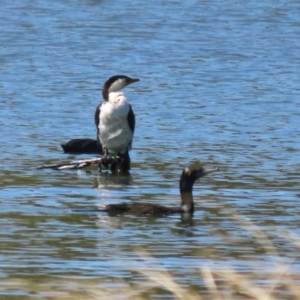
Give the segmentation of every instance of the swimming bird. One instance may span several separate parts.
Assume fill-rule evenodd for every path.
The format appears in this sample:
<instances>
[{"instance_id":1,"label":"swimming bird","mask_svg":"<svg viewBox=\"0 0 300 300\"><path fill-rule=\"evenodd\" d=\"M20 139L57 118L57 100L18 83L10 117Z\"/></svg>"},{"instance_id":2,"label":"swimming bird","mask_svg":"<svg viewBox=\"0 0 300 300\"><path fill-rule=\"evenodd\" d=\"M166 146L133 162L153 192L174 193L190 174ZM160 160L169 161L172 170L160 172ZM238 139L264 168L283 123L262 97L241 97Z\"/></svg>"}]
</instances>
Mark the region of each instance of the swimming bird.
<instances>
[{"instance_id":1,"label":"swimming bird","mask_svg":"<svg viewBox=\"0 0 300 300\"><path fill-rule=\"evenodd\" d=\"M139 82L139 79L130 77L123 75L115 75L108 79L105 83L102 90L103 99L104 101L98 105L95 114L95 122L97 129L97 135L98 143L102 145L103 151L105 156L111 155L118 156L118 163L111 167L112 170L118 166L122 172L130 170L130 161L129 152L132 146L132 142L135 126L135 116L131 106L128 102L123 92L119 91L123 88L135 82Z\"/></svg>"},{"instance_id":2,"label":"swimming bird","mask_svg":"<svg viewBox=\"0 0 300 300\"><path fill-rule=\"evenodd\" d=\"M102 208L97 209L97 211L102 212L107 212L112 215L127 213L137 215L168 215L176 213L186 214L192 214L194 210L193 193L192 195L193 186L196 180L206 175L219 170L218 168L209 169L205 169L202 167L190 166L185 168L182 172L179 183L179 186L181 198L181 203L180 207L168 207L156 204L148 203L131 203L109 204Z\"/></svg>"}]
</instances>

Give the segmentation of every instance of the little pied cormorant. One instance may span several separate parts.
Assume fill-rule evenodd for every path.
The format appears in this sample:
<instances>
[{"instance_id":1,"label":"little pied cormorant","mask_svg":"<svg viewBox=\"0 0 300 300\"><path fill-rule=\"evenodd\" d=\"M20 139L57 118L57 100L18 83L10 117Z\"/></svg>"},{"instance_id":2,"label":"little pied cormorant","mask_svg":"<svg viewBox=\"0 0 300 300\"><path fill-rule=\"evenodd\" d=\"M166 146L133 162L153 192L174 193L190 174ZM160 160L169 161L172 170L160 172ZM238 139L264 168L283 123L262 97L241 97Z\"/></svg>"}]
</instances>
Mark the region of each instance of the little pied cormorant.
<instances>
[{"instance_id":1,"label":"little pied cormorant","mask_svg":"<svg viewBox=\"0 0 300 300\"><path fill-rule=\"evenodd\" d=\"M131 106L128 102L123 92L119 91L123 88L135 82L139 82L139 79L134 79L124 75L115 75L107 80L104 85L102 91L103 99L104 101L98 105L95 114L95 121L97 129L97 139L99 144L101 144L105 155L117 155L122 159L118 166L120 172L127 172L130 168L130 158L128 153L131 149L133 136L135 127L135 116ZM112 166L112 171L113 169L117 166Z\"/></svg>"}]
</instances>

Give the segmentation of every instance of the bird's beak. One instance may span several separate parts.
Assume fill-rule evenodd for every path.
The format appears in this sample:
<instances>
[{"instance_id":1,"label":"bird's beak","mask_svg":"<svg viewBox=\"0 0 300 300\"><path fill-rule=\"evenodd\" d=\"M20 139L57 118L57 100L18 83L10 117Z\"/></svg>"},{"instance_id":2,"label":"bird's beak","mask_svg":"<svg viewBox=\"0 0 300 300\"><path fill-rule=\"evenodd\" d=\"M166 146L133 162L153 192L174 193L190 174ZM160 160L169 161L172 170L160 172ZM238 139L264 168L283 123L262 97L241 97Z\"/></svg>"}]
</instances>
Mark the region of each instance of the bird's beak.
<instances>
[{"instance_id":1,"label":"bird's beak","mask_svg":"<svg viewBox=\"0 0 300 300\"><path fill-rule=\"evenodd\" d=\"M214 168L212 169L204 169L202 172L202 176L204 176L213 172L218 171L219 171L219 168Z\"/></svg>"},{"instance_id":2,"label":"bird's beak","mask_svg":"<svg viewBox=\"0 0 300 300\"><path fill-rule=\"evenodd\" d=\"M129 85L136 82L140 81L140 79L136 78L130 78L130 80L128 80L128 85Z\"/></svg>"}]
</instances>

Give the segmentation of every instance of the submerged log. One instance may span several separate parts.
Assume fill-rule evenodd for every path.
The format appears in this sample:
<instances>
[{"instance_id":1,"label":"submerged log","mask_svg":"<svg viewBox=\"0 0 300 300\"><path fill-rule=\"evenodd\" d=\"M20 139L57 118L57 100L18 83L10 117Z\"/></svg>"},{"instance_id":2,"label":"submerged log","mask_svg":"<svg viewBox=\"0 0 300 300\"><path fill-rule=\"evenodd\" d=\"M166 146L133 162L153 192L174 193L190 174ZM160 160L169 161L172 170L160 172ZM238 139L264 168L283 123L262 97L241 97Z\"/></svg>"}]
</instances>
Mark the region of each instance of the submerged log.
<instances>
[{"instance_id":1,"label":"submerged log","mask_svg":"<svg viewBox=\"0 0 300 300\"><path fill-rule=\"evenodd\" d=\"M124 157L107 155L103 155L103 156L99 158L85 159L76 161L72 161L54 164L50 164L38 166L37 169L53 169L57 170L76 169L80 169L84 168L93 164L97 164L99 168L100 172L102 167L103 166L110 169L112 173L125 174L129 174L129 170L128 168L124 168Z\"/></svg>"},{"instance_id":2,"label":"submerged log","mask_svg":"<svg viewBox=\"0 0 300 300\"><path fill-rule=\"evenodd\" d=\"M61 144L61 146L63 149L65 153L78 154L103 154L102 146L101 145L97 140L87 138L83 138L81 139L73 139L65 143Z\"/></svg>"},{"instance_id":3,"label":"submerged log","mask_svg":"<svg viewBox=\"0 0 300 300\"><path fill-rule=\"evenodd\" d=\"M118 156L103 155L103 151L102 146L97 140L86 138L80 139L73 139L61 145L65 153L80 154L98 154L103 156L98 158L86 159L75 161L64 162L53 164L42 165L37 167L37 169L54 169L58 170L73 169L80 169L96 163L101 171L101 166L108 168L114 173L128 173L130 166L130 157Z\"/></svg>"}]
</instances>

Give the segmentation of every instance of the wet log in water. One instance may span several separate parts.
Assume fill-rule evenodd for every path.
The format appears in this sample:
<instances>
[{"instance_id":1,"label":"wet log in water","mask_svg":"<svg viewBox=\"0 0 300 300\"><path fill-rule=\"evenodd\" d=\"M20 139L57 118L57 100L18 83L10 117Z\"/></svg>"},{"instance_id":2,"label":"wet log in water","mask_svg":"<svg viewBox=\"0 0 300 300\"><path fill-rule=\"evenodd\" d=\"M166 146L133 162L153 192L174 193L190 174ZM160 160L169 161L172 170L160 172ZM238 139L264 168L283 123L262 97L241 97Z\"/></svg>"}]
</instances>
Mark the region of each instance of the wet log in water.
<instances>
[{"instance_id":1,"label":"wet log in water","mask_svg":"<svg viewBox=\"0 0 300 300\"><path fill-rule=\"evenodd\" d=\"M81 139L73 139L65 143L61 144L61 146L63 149L65 153L80 154L103 154L102 146L101 145L97 140L87 138L83 138Z\"/></svg>"},{"instance_id":2,"label":"wet log in water","mask_svg":"<svg viewBox=\"0 0 300 300\"><path fill-rule=\"evenodd\" d=\"M96 158L80 160L76 161L65 162L54 164L42 165L37 167L37 169L48 169L46 168L59 170L68 169L78 169L86 167L92 164L101 164L103 160L103 157L99 157L101 158ZM105 158L105 159L107 163L108 158Z\"/></svg>"}]
</instances>

